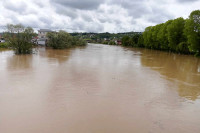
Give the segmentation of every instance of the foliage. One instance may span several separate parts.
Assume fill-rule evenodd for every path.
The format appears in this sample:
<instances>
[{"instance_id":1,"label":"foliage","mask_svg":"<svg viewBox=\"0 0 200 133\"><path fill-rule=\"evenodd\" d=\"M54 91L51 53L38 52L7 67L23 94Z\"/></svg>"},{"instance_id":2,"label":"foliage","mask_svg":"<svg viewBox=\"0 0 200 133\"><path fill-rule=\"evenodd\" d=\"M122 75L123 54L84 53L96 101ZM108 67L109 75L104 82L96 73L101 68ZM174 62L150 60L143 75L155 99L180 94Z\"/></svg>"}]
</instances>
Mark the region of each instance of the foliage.
<instances>
[{"instance_id":1,"label":"foliage","mask_svg":"<svg viewBox=\"0 0 200 133\"><path fill-rule=\"evenodd\" d=\"M177 52L187 54L189 53L188 43L184 42L180 42L182 43L179 43L176 49Z\"/></svg>"},{"instance_id":2,"label":"foliage","mask_svg":"<svg viewBox=\"0 0 200 133\"><path fill-rule=\"evenodd\" d=\"M172 23L173 20L168 20L167 22L162 24L158 33L157 38L160 44L160 49L163 50L168 50L169 49L168 45L169 43L168 38L168 34L167 30L168 26Z\"/></svg>"},{"instance_id":3,"label":"foliage","mask_svg":"<svg viewBox=\"0 0 200 133\"><path fill-rule=\"evenodd\" d=\"M136 46L134 47L138 46L138 43L140 36L141 35L137 34L131 37L131 42L132 46Z\"/></svg>"},{"instance_id":4,"label":"foliage","mask_svg":"<svg viewBox=\"0 0 200 133\"><path fill-rule=\"evenodd\" d=\"M82 39L78 39L77 37L73 37L68 33L64 31L60 31L58 32L50 32L47 34L48 40L48 46L49 46L55 49L62 49L69 48L73 46L82 46L86 45L86 42Z\"/></svg>"},{"instance_id":5,"label":"foliage","mask_svg":"<svg viewBox=\"0 0 200 133\"><path fill-rule=\"evenodd\" d=\"M183 42L186 42L186 38L183 31L184 31L185 20L182 18L178 18L174 20L173 20L171 24L167 27L168 37L169 45L168 45L170 50L175 51L176 51L178 45Z\"/></svg>"},{"instance_id":6,"label":"foliage","mask_svg":"<svg viewBox=\"0 0 200 133\"><path fill-rule=\"evenodd\" d=\"M111 41L110 40L109 45L116 45L115 41Z\"/></svg>"},{"instance_id":7,"label":"foliage","mask_svg":"<svg viewBox=\"0 0 200 133\"><path fill-rule=\"evenodd\" d=\"M125 36L133 37L134 36L138 34L140 35L143 33L139 32L132 32L116 33L110 33L107 32L103 33L70 33L72 36L82 38L85 40L86 40L91 43L101 43L105 44L104 43L108 44L112 43L110 44L115 44L115 45L117 44L112 42L115 41L121 41L121 39ZM106 42L104 41L107 40Z\"/></svg>"},{"instance_id":8,"label":"foliage","mask_svg":"<svg viewBox=\"0 0 200 133\"><path fill-rule=\"evenodd\" d=\"M0 43L0 48L9 48L9 44L6 42L2 42L4 43Z\"/></svg>"},{"instance_id":9,"label":"foliage","mask_svg":"<svg viewBox=\"0 0 200 133\"><path fill-rule=\"evenodd\" d=\"M125 46L139 47L143 47L143 39L142 34L135 34L131 36L123 36L122 39L122 45Z\"/></svg>"},{"instance_id":10,"label":"foliage","mask_svg":"<svg viewBox=\"0 0 200 133\"><path fill-rule=\"evenodd\" d=\"M16 54L30 54L32 52L32 48L33 44L32 45L31 40L34 35L34 30L30 27L24 27L23 25L19 24L15 25L11 24L8 24L7 27L7 31L4 36L5 36L7 43L8 41L9 46L10 46L14 49Z\"/></svg>"},{"instance_id":11,"label":"foliage","mask_svg":"<svg viewBox=\"0 0 200 133\"><path fill-rule=\"evenodd\" d=\"M143 35L140 35L138 39L138 41L137 46L140 47L144 47L144 42Z\"/></svg>"},{"instance_id":12,"label":"foliage","mask_svg":"<svg viewBox=\"0 0 200 133\"><path fill-rule=\"evenodd\" d=\"M138 46L140 46L140 47L144 46L147 48L163 50L166 50L180 53L189 54L193 53L199 56L200 52L200 10L196 10L191 13L188 19L179 18L172 20L170 20L165 23L159 24L155 26L151 26L146 28L142 35L142 36L141 40L139 37Z\"/></svg>"},{"instance_id":13,"label":"foliage","mask_svg":"<svg viewBox=\"0 0 200 133\"><path fill-rule=\"evenodd\" d=\"M195 54L199 54L200 50L200 10L196 10L194 11L190 14L189 19L186 20L185 29L185 35L186 35L188 40L187 41L189 45L189 48L190 52L194 52Z\"/></svg>"},{"instance_id":14,"label":"foliage","mask_svg":"<svg viewBox=\"0 0 200 133\"><path fill-rule=\"evenodd\" d=\"M128 36L124 36L122 39L122 45L125 46L130 46L131 44L130 37Z\"/></svg>"}]
</instances>

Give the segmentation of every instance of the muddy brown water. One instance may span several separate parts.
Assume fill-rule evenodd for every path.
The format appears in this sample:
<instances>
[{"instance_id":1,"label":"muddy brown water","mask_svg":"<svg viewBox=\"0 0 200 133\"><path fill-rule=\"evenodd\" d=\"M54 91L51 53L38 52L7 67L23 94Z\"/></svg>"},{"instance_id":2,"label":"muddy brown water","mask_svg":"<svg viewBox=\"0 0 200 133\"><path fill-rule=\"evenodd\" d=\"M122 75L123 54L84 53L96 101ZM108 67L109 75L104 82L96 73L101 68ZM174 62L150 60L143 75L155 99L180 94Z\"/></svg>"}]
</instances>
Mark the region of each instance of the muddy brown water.
<instances>
[{"instance_id":1,"label":"muddy brown water","mask_svg":"<svg viewBox=\"0 0 200 133\"><path fill-rule=\"evenodd\" d=\"M56 50L39 48L37 54L29 55L14 55L12 51L8 50L0 50L0 133L200 133L200 59L192 56L173 54L158 51L132 48L125 48L118 46L109 46L97 44L90 44L85 47L63 50Z\"/></svg>"}]
</instances>

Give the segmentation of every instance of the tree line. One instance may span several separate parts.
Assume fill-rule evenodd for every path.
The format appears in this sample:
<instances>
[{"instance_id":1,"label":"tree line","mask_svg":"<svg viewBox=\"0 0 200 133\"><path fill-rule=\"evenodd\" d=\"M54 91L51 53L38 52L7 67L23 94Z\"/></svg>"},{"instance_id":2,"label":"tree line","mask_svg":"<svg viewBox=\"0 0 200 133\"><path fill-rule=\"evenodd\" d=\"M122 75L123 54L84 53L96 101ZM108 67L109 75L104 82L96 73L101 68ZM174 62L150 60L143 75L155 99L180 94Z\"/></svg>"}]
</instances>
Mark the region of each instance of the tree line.
<instances>
[{"instance_id":1,"label":"tree line","mask_svg":"<svg viewBox=\"0 0 200 133\"><path fill-rule=\"evenodd\" d=\"M151 49L163 50L167 51L180 53L187 54L194 54L199 56L200 54L200 10L195 10L190 14L189 18L185 19L181 17L173 20L168 20L167 22L159 24L155 26L151 26L146 28L144 32L140 35L140 34L135 35L131 37L129 36L124 36L122 39L122 45L126 46L143 47Z\"/></svg>"},{"instance_id":2,"label":"tree line","mask_svg":"<svg viewBox=\"0 0 200 133\"><path fill-rule=\"evenodd\" d=\"M15 53L18 54L31 54L32 52L32 50L35 45L32 40L33 38L37 36L36 32L35 34L33 28L29 27L26 27L20 24L15 25L11 24L7 24L6 28L6 32L4 34L4 38L6 39L6 43L2 43L2 45L0 45L0 47L9 48L7 47L14 49ZM57 32L51 32L47 34L47 45L48 47L52 47L54 49L63 49L75 46L82 46L86 45L86 43L83 39L71 36L70 34L64 31L61 31Z\"/></svg>"}]
</instances>

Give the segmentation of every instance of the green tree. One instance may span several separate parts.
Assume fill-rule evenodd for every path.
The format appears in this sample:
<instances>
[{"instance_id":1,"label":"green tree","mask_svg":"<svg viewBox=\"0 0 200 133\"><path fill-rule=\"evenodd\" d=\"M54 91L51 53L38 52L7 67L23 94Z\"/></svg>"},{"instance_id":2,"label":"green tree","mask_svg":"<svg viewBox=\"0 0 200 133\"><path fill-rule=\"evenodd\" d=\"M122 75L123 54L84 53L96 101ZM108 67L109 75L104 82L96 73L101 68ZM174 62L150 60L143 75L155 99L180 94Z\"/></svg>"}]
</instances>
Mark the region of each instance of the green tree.
<instances>
[{"instance_id":1,"label":"green tree","mask_svg":"<svg viewBox=\"0 0 200 133\"><path fill-rule=\"evenodd\" d=\"M124 36L122 39L122 45L125 46L130 46L131 45L130 38L129 36Z\"/></svg>"},{"instance_id":2,"label":"green tree","mask_svg":"<svg viewBox=\"0 0 200 133\"><path fill-rule=\"evenodd\" d=\"M159 40L158 36L159 32L163 25L164 24L159 24L153 27L152 28L152 32L151 30L152 34L152 48L155 49L160 49L161 42Z\"/></svg>"},{"instance_id":3,"label":"green tree","mask_svg":"<svg viewBox=\"0 0 200 133\"><path fill-rule=\"evenodd\" d=\"M160 49L163 50L168 50L169 48L168 47L169 41L168 40L168 36L167 27L171 24L172 20L169 20L165 23L161 25L163 26L161 26L157 36L157 38L160 44Z\"/></svg>"},{"instance_id":4,"label":"green tree","mask_svg":"<svg viewBox=\"0 0 200 133\"><path fill-rule=\"evenodd\" d=\"M24 27L23 25L19 24L15 25L11 24L8 24L7 27L7 31L5 35L6 40L8 41L9 45L10 46L14 49L16 54L30 54L32 52L32 48L33 44L31 41L32 37L36 34L34 34L34 30L30 27Z\"/></svg>"},{"instance_id":5,"label":"green tree","mask_svg":"<svg viewBox=\"0 0 200 133\"><path fill-rule=\"evenodd\" d=\"M190 52L194 52L194 53L199 55L200 53L200 10L196 10L194 11L190 14L189 19L186 20L185 29L185 35L187 36L189 47Z\"/></svg>"},{"instance_id":6,"label":"green tree","mask_svg":"<svg viewBox=\"0 0 200 133\"><path fill-rule=\"evenodd\" d=\"M180 45L177 46L177 52L186 54L190 54L189 53L188 43L186 42L182 42L178 44Z\"/></svg>"},{"instance_id":7,"label":"green tree","mask_svg":"<svg viewBox=\"0 0 200 133\"><path fill-rule=\"evenodd\" d=\"M47 34L48 40L48 46L49 46L55 49L62 49L69 48L73 46L81 46L86 45L86 43L83 39L79 39L75 37L73 37L68 33L64 31L60 31L58 32L50 32Z\"/></svg>"},{"instance_id":8,"label":"green tree","mask_svg":"<svg viewBox=\"0 0 200 133\"><path fill-rule=\"evenodd\" d=\"M168 37L169 45L168 45L170 49L170 50L175 51L177 51L177 48L180 43L185 42L186 42L186 38L184 34L184 32L185 20L182 18L178 18L174 20L173 20L171 24L167 27Z\"/></svg>"},{"instance_id":9,"label":"green tree","mask_svg":"<svg viewBox=\"0 0 200 133\"><path fill-rule=\"evenodd\" d=\"M131 41L132 46L138 46L138 43L139 37L142 35L136 34L132 36Z\"/></svg>"},{"instance_id":10,"label":"green tree","mask_svg":"<svg viewBox=\"0 0 200 133\"><path fill-rule=\"evenodd\" d=\"M144 42L144 46L147 48L152 48L152 42L153 44L152 35L152 26L148 27L147 27L144 32L143 35Z\"/></svg>"},{"instance_id":11,"label":"green tree","mask_svg":"<svg viewBox=\"0 0 200 133\"><path fill-rule=\"evenodd\" d=\"M137 46L140 47L144 47L144 43L143 34L141 34L138 40L138 42Z\"/></svg>"}]
</instances>

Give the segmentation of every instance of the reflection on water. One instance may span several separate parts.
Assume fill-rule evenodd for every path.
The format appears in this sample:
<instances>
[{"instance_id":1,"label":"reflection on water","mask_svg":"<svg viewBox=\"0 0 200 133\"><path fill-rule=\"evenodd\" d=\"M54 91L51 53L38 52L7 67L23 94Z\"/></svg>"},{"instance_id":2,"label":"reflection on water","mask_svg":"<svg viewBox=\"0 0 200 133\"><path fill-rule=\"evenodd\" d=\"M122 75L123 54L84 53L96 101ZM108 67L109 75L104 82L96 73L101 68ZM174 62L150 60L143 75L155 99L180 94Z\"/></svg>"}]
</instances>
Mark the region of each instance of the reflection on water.
<instances>
[{"instance_id":1,"label":"reflection on water","mask_svg":"<svg viewBox=\"0 0 200 133\"><path fill-rule=\"evenodd\" d=\"M11 55L13 56L10 56L6 59L7 63L7 68L10 69L27 69L32 68L33 58L33 56L31 55Z\"/></svg>"},{"instance_id":2,"label":"reflection on water","mask_svg":"<svg viewBox=\"0 0 200 133\"><path fill-rule=\"evenodd\" d=\"M39 51L39 55L42 57L48 58L49 61L54 61L52 62L56 61L60 64L64 62L68 59L70 55L70 51L71 51L70 49L64 50L59 50L49 49L41 48Z\"/></svg>"},{"instance_id":3,"label":"reflection on water","mask_svg":"<svg viewBox=\"0 0 200 133\"><path fill-rule=\"evenodd\" d=\"M144 50L142 51L141 62L143 66L145 66L150 67L150 68L159 72L167 79L177 84L178 88L179 95L183 97L187 98L191 100L196 100L200 94L200 74L199 70L200 66L200 59L191 56L183 55L173 54L157 51Z\"/></svg>"},{"instance_id":4,"label":"reflection on water","mask_svg":"<svg viewBox=\"0 0 200 133\"><path fill-rule=\"evenodd\" d=\"M200 120L198 116L200 116L199 81L199 59L189 56L170 54L163 52L131 48L125 48L118 46L111 46L95 44L90 44L85 47L80 47L64 50L56 50L39 48L37 53L32 55L14 55L12 51L0 51L0 133L98 133L194 133L200 133Z\"/></svg>"}]
</instances>

